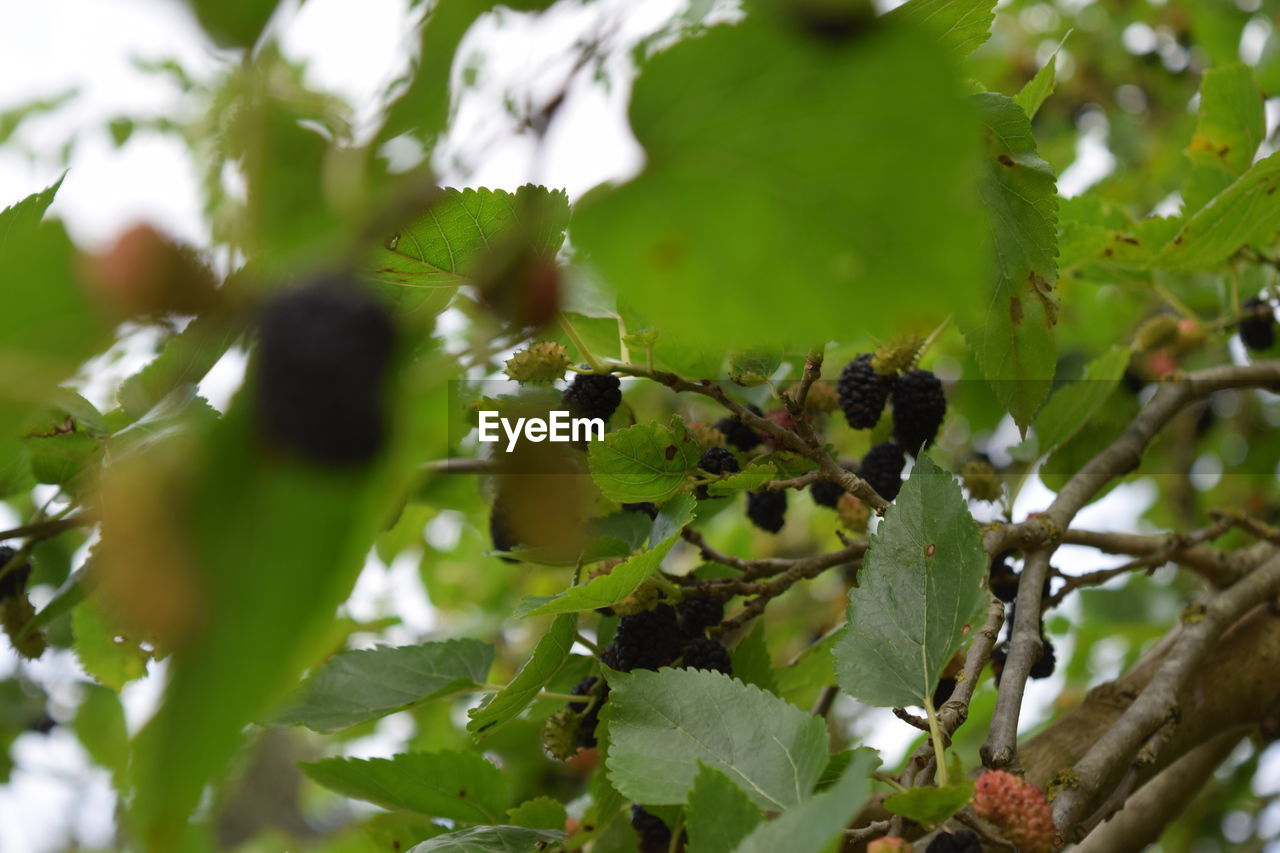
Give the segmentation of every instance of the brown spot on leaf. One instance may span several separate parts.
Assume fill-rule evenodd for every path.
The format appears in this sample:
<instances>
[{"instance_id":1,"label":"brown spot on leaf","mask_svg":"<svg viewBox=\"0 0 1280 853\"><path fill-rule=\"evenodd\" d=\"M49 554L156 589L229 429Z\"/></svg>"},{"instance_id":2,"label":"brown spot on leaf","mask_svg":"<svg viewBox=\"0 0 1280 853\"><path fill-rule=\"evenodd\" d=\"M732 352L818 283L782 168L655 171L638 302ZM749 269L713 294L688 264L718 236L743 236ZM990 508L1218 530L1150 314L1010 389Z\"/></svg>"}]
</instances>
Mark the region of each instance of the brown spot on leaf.
<instances>
[{"instance_id":1,"label":"brown spot on leaf","mask_svg":"<svg viewBox=\"0 0 1280 853\"><path fill-rule=\"evenodd\" d=\"M1117 241L1132 245L1140 245L1140 241L1136 238L1129 236L1130 235L1117 234L1115 238Z\"/></svg>"},{"instance_id":2,"label":"brown spot on leaf","mask_svg":"<svg viewBox=\"0 0 1280 853\"><path fill-rule=\"evenodd\" d=\"M1024 317L1023 307L1020 299L1016 296L1010 298L1010 303L1009 310L1012 325L1017 326L1022 324Z\"/></svg>"},{"instance_id":3,"label":"brown spot on leaf","mask_svg":"<svg viewBox=\"0 0 1280 853\"><path fill-rule=\"evenodd\" d=\"M1173 241L1173 245L1180 245L1183 241L1183 235L1178 235Z\"/></svg>"},{"instance_id":4,"label":"brown spot on leaf","mask_svg":"<svg viewBox=\"0 0 1280 853\"><path fill-rule=\"evenodd\" d=\"M459 790L457 796L460 798L465 799L468 794L467 790L465 788Z\"/></svg>"},{"instance_id":5,"label":"brown spot on leaf","mask_svg":"<svg viewBox=\"0 0 1280 853\"><path fill-rule=\"evenodd\" d=\"M935 543L931 543L926 547L925 554L926 557L931 557L935 555L937 548Z\"/></svg>"},{"instance_id":6,"label":"brown spot on leaf","mask_svg":"<svg viewBox=\"0 0 1280 853\"><path fill-rule=\"evenodd\" d=\"M1007 154L999 154L996 161L1008 168L1014 168L1016 165L1015 161Z\"/></svg>"},{"instance_id":7,"label":"brown spot on leaf","mask_svg":"<svg viewBox=\"0 0 1280 853\"><path fill-rule=\"evenodd\" d=\"M686 252L685 246L677 242L671 241L664 241L654 246L651 255L651 261L654 267L661 269L671 269L681 264Z\"/></svg>"},{"instance_id":8,"label":"brown spot on leaf","mask_svg":"<svg viewBox=\"0 0 1280 853\"><path fill-rule=\"evenodd\" d=\"M669 461L675 457L678 451L675 445L668 445L664 451L664 458Z\"/></svg>"}]
</instances>

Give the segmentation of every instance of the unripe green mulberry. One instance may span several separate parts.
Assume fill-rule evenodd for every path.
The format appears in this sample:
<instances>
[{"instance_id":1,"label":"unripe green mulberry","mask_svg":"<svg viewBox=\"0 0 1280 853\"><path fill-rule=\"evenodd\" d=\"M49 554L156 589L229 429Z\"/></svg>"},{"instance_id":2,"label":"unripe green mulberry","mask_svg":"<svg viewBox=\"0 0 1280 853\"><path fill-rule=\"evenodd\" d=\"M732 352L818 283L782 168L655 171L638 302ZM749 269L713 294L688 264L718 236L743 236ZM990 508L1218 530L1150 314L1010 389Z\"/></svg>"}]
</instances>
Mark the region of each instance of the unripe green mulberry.
<instances>
[{"instance_id":1,"label":"unripe green mulberry","mask_svg":"<svg viewBox=\"0 0 1280 853\"><path fill-rule=\"evenodd\" d=\"M531 345L527 348L516 353L505 362L507 375L513 380L524 383L552 382L561 378L571 363L568 351L561 343L553 341L543 341Z\"/></svg>"},{"instance_id":2,"label":"unripe green mulberry","mask_svg":"<svg viewBox=\"0 0 1280 853\"><path fill-rule=\"evenodd\" d=\"M996 502L1001 499L1003 492L1001 479L989 463L981 460L972 460L963 466L961 473L964 485L972 499L987 502Z\"/></svg>"}]
</instances>

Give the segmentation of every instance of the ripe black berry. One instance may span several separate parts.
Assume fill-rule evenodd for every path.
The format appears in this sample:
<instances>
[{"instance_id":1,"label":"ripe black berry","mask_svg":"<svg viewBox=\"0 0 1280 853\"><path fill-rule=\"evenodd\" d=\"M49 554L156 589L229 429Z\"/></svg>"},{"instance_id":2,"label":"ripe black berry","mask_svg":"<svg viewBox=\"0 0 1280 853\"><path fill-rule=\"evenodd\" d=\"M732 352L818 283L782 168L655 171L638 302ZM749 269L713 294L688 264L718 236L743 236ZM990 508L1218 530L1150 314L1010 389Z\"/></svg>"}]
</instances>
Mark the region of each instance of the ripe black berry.
<instances>
[{"instance_id":1,"label":"ripe black berry","mask_svg":"<svg viewBox=\"0 0 1280 853\"><path fill-rule=\"evenodd\" d=\"M329 277L279 294L267 305L260 318L256 392L257 415L261 431L270 442L319 463L336 465L365 462L382 447L385 431L382 395L384 380L393 350L394 324L383 304L354 281L343 277Z\"/></svg>"},{"instance_id":2,"label":"ripe black berry","mask_svg":"<svg viewBox=\"0 0 1280 853\"><path fill-rule=\"evenodd\" d=\"M23 594L31 572L30 563L24 562L9 570L6 574L0 577L0 601L5 599ZM15 549L8 547L0 547L0 570L4 569L16 555Z\"/></svg>"},{"instance_id":3,"label":"ripe black berry","mask_svg":"<svg viewBox=\"0 0 1280 853\"><path fill-rule=\"evenodd\" d=\"M577 374L572 382L562 395L561 402L570 412L573 417L584 418L597 418L607 421L620 405L622 398L619 379L609 374Z\"/></svg>"},{"instance_id":4,"label":"ripe black berry","mask_svg":"<svg viewBox=\"0 0 1280 853\"><path fill-rule=\"evenodd\" d=\"M721 598L700 596L683 599L676 607L680 622L682 634L686 637L701 637L706 628L718 625L724 619L724 602Z\"/></svg>"},{"instance_id":5,"label":"ripe black berry","mask_svg":"<svg viewBox=\"0 0 1280 853\"><path fill-rule=\"evenodd\" d=\"M640 853L667 853L671 842L671 831L661 819L649 813L639 804L632 804L631 824L638 836Z\"/></svg>"},{"instance_id":6,"label":"ripe black berry","mask_svg":"<svg viewBox=\"0 0 1280 853\"><path fill-rule=\"evenodd\" d=\"M990 568L989 587L992 593L1002 602L1011 603L1017 599L1018 577L1008 562L1015 552L1010 549L997 554L992 560Z\"/></svg>"},{"instance_id":7,"label":"ripe black berry","mask_svg":"<svg viewBox=\"0 0 1280 853\"><path fill-rule=\"evenodd\" d=\"M1053 644L1041 634L1042 645L1042 654L1030 668L1029 672L1031 679L1043 679L1052 676L1056 667L1056 657Z\"/></svg>"},{"instance_id":8,"label":"ripe black berry","mask_svg":"<svg viewBox=\"0 0 1280 853\"><path fill-rule=\"evenodd\" d=\"M785 492L781 491L774 492L748 492L747 497L747 514L750 520L759 528L771 533L778 533L783 527L787 501Z\"/></svg>"},{"instance_id":9,"label":"ripe black berry","mask_svg":"<svg viewBox=\"0 0 1280 853\"><path fill-rule=\"evenodd\" d=\"M621 504L621 510L629 512L643 512L651 518L656 517L658 512L658 508L656 504L652 502L640 502L638 503L625 503Z\"/></svg>"},{"instance_id":10,"label":"ripe black berry","mask_svg":"<svg viewBox=\"0 0 1280 853\"><path fill-rule=\"evenodd\" d=\"M578 746L589 748L597 746L596 730L598 722L599 714L609 693L609 688L607 684L603 686L599 699L587 712L588 702L569 702L567 707L576 712L582 714L586 712L582 718L578 731ZM595 676L588 676L578 683L571 691L572 695L590 696L598 680Z\"/></svg>"},{"instance_id":11,"label":"ripe black berry","mask_svg":"<svg viewBox=\"0 0 1280 853\"><path fill-rule=\"evenodd\" d=\"M691 669L714 670L728 675L732 675L732 666L729 654L718 641L710 638L700 637L691 641L685 649L683 657L683 664L685 668Z\"/></svg>"},{"instance_id":12,"label":"ripe black berry","mask_svg":"<svg viewBox=\"0 0 1280 853\"><path fill-rule=\"evenodd\" d=\"M965 829L954 833L943 832L936 835L927 848L926 853L982 853L982 845L974 831Z\"/></svg>"},{"instance_id":13,"label":"ripe black berry","mask_svg":"<svg viewBox=\"0 0 1280 853\"><path fill-rule=\"evenodd\" d=\"M715 428L723 434L728 442L740 451L745 452L753 449L761 443L761 437L753 430L744 424L736 417L726 417L716 422ZM763 412L756 406L748 403L746 408L757 416L761 416Z\"/></svg>"},{"instance_id":14,"label":"ripe black berry","mask_svg":"<svg viewBox=\"0 0 1280 853\"><path fill-rule=\"evenodd\" d=\"M893 433L897 442L913 455L933 442L945 416L946 400L941 382L932 372L918 369L913 369L902 374L898 379L893 390Z\"/></svg>"},{"instance_id":15,"label":"ripe black berry","mask_svg":"<svg viewBox=\"0 0 1280 853\"><path fill-rule=\"evenodd\" d=\"M859 476L870 484L880 496L889 501L895 500L900 490L902 472L905 465L905 457L902 447L895 442L883 442L872 447L865 455L859 469Z\"/></svg>"},{"instance_id":16,"label":"ripe black berry","mask_svg":"<svg viewBox=\"0 0 1280 853\"><path fill-rule=\"evenodd\" d=\"M717 475L738 473L741 469L737 459L732 452L722 447L716 446L710 448L704 452L698 462L697 467L708 474ZM705 499L709 497L708 488L704 485L697 488L695 496L700 499Z\"/></svg>"},{"instance_id":17,"label":"ripe black berry","mask_svg":"<svg viewBox=\"0 0 1280 853\"><path fill-rule=\"evenodd\" d=\"M1253 351L1269 350L1275 344L1275 320L1274 313L1270 304L1254 296L1242 304L1244 316L1238 326L1239 337L1244 345Z\"/></svg>"},{"instance_id":18,"label":"ripe black berry","mask_svg":"<svg viewBox=\"0 0 1280 853\"><path fill-rule=\"evenodd\" d=\"M653 609L621 617L613 642L616 652L616 670L629 671L639 668L655 670L675 659L680 653L681 641L679 621L675 610L671 605L662 604Z\"/></svg>"},{"instance_id":19,"label":"ripe black berry","mask_svg":"<svg viewBox=\"0 0 1280 853\"><path fill-rule=\"evenodd\" d=\"M956 686L956 678L945 677L940 679L932 697L932 702L935 708L939 708L948 701L953 693Z\"/></svg>"},{"instance_id":20,"label":"ripe black berry","mask_svg":"<svg viewBox=\"0 0 1280 853\"><path fill-rule=\"evenodd\" d=\"M495 503L491 511L489 528L493 550L505 552L511 551L520 546L510 529L505 509L501 503ZM509 563L518 563L517 559L503 556L499 558Z\"/></svg>"},{"instance_id":21,"label":"ripe black berry","mask_svg":"<svg viewBox=\"0 0 1280 853\"><path fill-rule=\"evenodd\" d=\"M842 486L831 480L824 479L814 482L810 487L810 493L815 503L819 505L835 509L845 491Z\"/></svg>"},{"instance_id":22,"label":"ripe black berry","mask_svg":"<svg viewBox=\"0 0 1280 853\"><path fill-rule=\"evenodd\" d=\"M840 375L837 386L840 405L850 426L856 429L869 429L876 426L894 384L894 377L881 375L872 368L872 354L864 353L855 358L845 366Z\"/></svg>"}]
</instances>

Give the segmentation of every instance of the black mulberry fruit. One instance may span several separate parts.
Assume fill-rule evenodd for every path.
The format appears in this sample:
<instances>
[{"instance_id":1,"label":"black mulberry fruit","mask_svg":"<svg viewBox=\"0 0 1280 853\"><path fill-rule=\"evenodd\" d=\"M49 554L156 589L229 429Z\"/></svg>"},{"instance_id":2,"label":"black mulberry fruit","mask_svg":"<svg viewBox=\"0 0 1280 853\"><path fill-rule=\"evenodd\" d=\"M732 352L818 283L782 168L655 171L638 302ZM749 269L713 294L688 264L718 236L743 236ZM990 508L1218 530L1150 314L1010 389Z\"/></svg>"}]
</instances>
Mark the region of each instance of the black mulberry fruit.
<instances>
[{"instance_id":1,"label":"black mulberry fruit","mask_svg":"<svg viewBox=\"0 0 1280 853\"><path fill-rule=\"evenodd\" d=\"M782 491L774 492L748 492L747 497L747 514L750 520L759 528L771 533L778 533L783 527L787 502L786 493Z\"/></svg>"},{"instance_id":2,"label":"black mulberry fruit","mask_svg":"<svg viewBox=\"0 0 1280 853\"><path fill-rule=\"evenodd\" d=\"M609 688L607 684L603 686L599 697L588 712L588 701L568 703L567 707L582 716L578 731L578 745L585 748L589 748L597 746L596 730L598 723L599 714L609 693ZM588 676L578 683L570 692L574 695L589 697L596 685L599 679L593 676Z\"/></svg>"},{"instance_id":3,"label":"black mulberry fruit","mask_svg":"<svg viewBox=\"0 0 1280 853\"><path fill-rule=\"evenodd\" d=\"M1275 342L1275 320L1274 313L1270 304L1254 296L1242 304L1244 318L1239 322L1238 330L1241 341L1249 349L1259 351L1271 349Z\"/></svg>"},{"instance_id":4,"label":"black mulberry fruit","mask_svg":"<svg viewBox=\"0 0 1280 853\"><path fill-rule=\"evenodd\" d=\"M816 504L833 509L837 508L840 498L845 492L844 488L832 480L823 479L812 483L810 487L810 494Z\"/></svg>"},{"instance_id":5,"label":"black mulberry fruit","mask_svg":"<svg viewBox=\"0 0 1280 853\"><path fill-rule=\"evenodd\" d=\"M931 445L943 421L946 410L946 401L941 381L930 371L914 369L899 376L893 390L893 432L895 440L906 450L914 455L922 448Z\"/></svg>"},{"instance_id":6,"label":"black mulberry fruit","mask_svg":"<svg viewBox=\"0 0 1280 853\"><path fill-rule=\"evenodd\" d=\"M562 395L561 402L574 418L598 418L607 422L620 405L622 398L619 379L609 374L577 374L572 382Z\"/></svg>"},{"instance_id":7,"label":"black mulberry fruit","mask_svg":"<svg viewBox=\"0 0 1280 853\"><path fill-rule=\"evenodd\" d=\"M724 601L716 597L697 596L683 599L676 607L680 622L682 632L685 637L701 637L705 629L719 624L724 618Z\"/></svg>"},{"instance_id":8,"label":"black mulberry fruit","mask_svg":"<svg viewBox=\"0 0 1280 853\"><path fill-rule=\"evenodd\" d=\"M24 594L31 572L31 567L28 562L24 562L9 570L6 574L0 577L0 600ZM0 570L4 569L13 559L17 553L12 547L0 547Z\"/></svg>"},{"instance_id":9,"label":"black mulberry fruit","mask_svg":"<svg viewBox=\"0 0 1280 853\"><path fill-rule=\"evenodd\" d=\"M489 528L492 546L495 551L508 552L520 547L509 527L505 509L501 504L495 503L491 511ZM502 556L502 560L509 563L518 563L517 559L510 557Z\"/></svg>"},{"instance_id":10,"label":"black mulberry fruit","mask_svg":"<svg viewBox=\"0 0 1280 853\"><path fill-rule=\"evenodd\" d=\"M956 686L956 678L944 677L940 679L932 697L932 701L935 709L939 708L948 701L953 693Z\"/></svg>"},{"instance_id":11,"label":"black mulberry fruit","mask_svg":"<svg viewBox=\"0 0 1280 853\"><path fill-rule=\"evenodd\" d=\"M1053 645L1042 633L1042 653L1029 670L1029 674L1032 679L1045 679L1053 675L1056 667L1056 657Z\"/></svg>"},{"instance_id":12,"label":"black mulberry fruit","mask_svg":"<svg viewBox=\"0 0 1280 853\"><path fill-rule=\"evenodd\" d=\"M754 430L744 424L736 417L726 417L716 422L715 428L723 434L727 442L742 452L750 451L759 445L762 439ZM747 403L746 408L757 416L762 416L762 412L757 406Z\"/></svg>"},{"instance_id":13,"label":"black mulberry fruit","mask_svg":"<svg viewBox=\"0 0 1280 853\"><path fill-rule=\"evenodd\" d=\"M955 833L943 832L936 835L927 848L925 853L982 853L982 845L976 834L970 830L961 830Z\"/></svg>"},{"instance_id":14,"label":"black mulberry fruit","mask_svg":"<svg viewBox=\"0 0 1280 853\"><path fill-rule=\"evenodd\" d=\"M870 484L879 495L888 501L894 500L900 491L902 480L902 473L906 461L902 447L895 442L883 442L872 447L863 458L859 471L859 476Z\"/></svg>"},{"instance_id":15,"label":"black mulberry fruit","mask_svg":"<svg viewBox=\"0 0 1280 853\"><path fill-rule=\"evenodd\" d=\"M728 651L716 640L704 637L692 640L685 649L683 657L683 666L689 669L712 670L728 675L732 675L732 665Z\"/></svg>"},{"instance_id":16,"label":"black mulberry fruit","mask_svg":"<svg viewBox=\"0 0 1280 853\"><path fill-rule=\"evenodd\" d=\"M722 447L715 446L710 448L704 452L698 462L697 467L708 474L717 475L738 473L741 469L737 459L732 452ZM697 488L695 495L698 499L707 499L709 495L708 488L704 485Z\"/></svg>"},{"instance_id":17,"label":"black mulberry fruit","mask_svg":"<svg viewBox=\"0 0 1280 853\"><path fill-rule=\"evenodd\" d=\"M870 429L876 425L894 385L893 377L880 375L872 367L873 354L865 353L855 358L845 366L840 375L837 385L839 401L848 423L853 429Z\"/></svg>"},{"instance_id":18,"label":"black mulberry fruit","mask_svg":"<svg viewBox=\"0 0 1280 853\"><path fill-rule=\"evenodd\" d=\"M656 669L673 661L680 653L682 641L677 613L671 605L661 604L651 610L621 617L613 642L616 652L617 669L624 671L639 669Z\"/></svg>"},{"instance_id":19,"label":"black mulberry fruit","mask_svg":"<svg viewBox=\"0 0 1280 853\"><path fill-rule=\"evenodd\" d=\"M383 408L383 384L394 346L394 323L383 304L354 281L343 277L330 277L278 294L267 306L260 317L256 391L257 417L266 440L318 463L336 465L366 462L382 447L386 430Z\"/></svg>"},{"instance_id":20,"label":"black mulberry fruit","mask_svg":"<svg viewBox=\"0 0 1280 853\"><path fill-rule=\"evenodd\" d=\"M1005 603L1011 603L1017 599L1018 577L1007 561L1016 553L1010 549L999 553L993 558L990 566L989 587L992 593L1000 600Z\"/></svg>"},{"instance_id":21,"label":"black mulberry fruit","mask_svg":"<svg viewBox=\"0 0 1280 853\"><path fill-rule=\"evenodd\" d=\"M638 837L640 853L668 853L671 841L671 831L661 819L645 810L640 804L633 804L631 814L631 824Z\"/></svg>"},{"instance_id":22,"label":"black mulberry fruit","mask_svg":"<svg viewBox=\"0 0 1280 853\"><path fill-rule=\"evenodd\" d=\"M658 508L656 504L652 502L639 502L637 503L621 503L621 510L629 512L641 512L652 518L656 517L658 512Z\"/></svg>"}]
</instances>

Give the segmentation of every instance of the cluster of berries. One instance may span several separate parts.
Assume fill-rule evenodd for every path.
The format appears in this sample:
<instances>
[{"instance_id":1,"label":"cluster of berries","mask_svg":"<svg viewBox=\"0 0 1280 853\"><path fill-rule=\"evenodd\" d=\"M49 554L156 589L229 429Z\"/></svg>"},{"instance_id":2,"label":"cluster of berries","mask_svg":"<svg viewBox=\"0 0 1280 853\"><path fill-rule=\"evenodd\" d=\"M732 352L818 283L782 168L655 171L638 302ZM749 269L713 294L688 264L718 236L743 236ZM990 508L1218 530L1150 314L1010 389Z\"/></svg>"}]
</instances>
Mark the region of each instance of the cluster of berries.
<instances>
[{"instance_id":1,"label":"cluster of berries","mask_svg":"<svg viewBox=\"0 0 1280 853\"><path fill-rule=\"evenodd\" d=\"M1011 635L1015 617L1019 574L1008 564L1016 552L1007 550L997 554L992 560L989 575L989 587L994 595L1009 606L1005 621ZM1052 676L1056 668L1056 655L1053 643L1045 636L1043 618L1040 623L1041 654L1033 664L1029 672L1031 679L1043 679ZM1007 641L996 646L992 653L992 664L995 680L999 683L1008 654L1008 645ZM1042 600L1051 594L1050 580L1046 577L1041 593Z\"/></svg>"}]
</instances>

